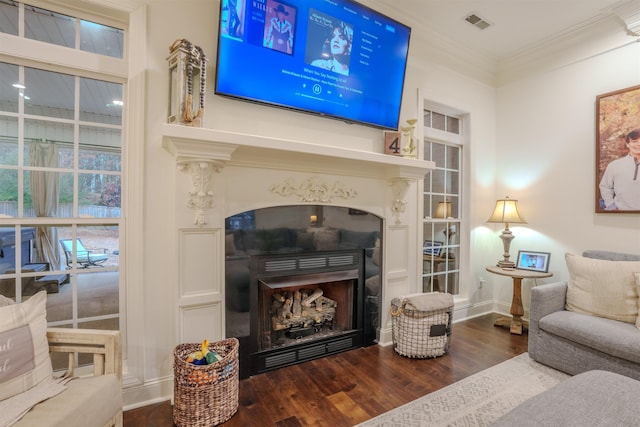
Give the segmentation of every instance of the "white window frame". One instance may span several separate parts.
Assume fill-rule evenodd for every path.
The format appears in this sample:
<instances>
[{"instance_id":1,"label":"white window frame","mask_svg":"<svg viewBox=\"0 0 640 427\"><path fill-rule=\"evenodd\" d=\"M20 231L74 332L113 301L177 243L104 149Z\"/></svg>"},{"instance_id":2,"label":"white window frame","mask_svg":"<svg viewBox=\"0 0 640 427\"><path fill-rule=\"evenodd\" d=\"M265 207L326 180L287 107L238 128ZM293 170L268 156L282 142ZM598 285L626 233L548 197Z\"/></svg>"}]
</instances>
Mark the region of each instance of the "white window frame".
<instances>
[{"instance_id":1,"label":"white window frame","mask_svg":"<svg viewBox=\"0 0 640 427\"><path fill-rule=\"evenodd\" d=\"M110 0L107 5L101 0L88 0L80 3L75 0L48 1L44 0L26 0L27 4L114 27L121 28L125 31L124 44L124 58L116 58L54 45L21 37L22 31L18 36L0 33L0 61L47 70L123 83L123 102L127 108L123 110L122 155L122 209L128 213L120 219L120 245L121 249L119 262L120 280L120 329L122 334L123 356L123 385L128 387L144 383L144 352L142 346L127 346L128 342L143 342L145 336L143 310L138 309L144 305L144 279L142 262L126 262L144 259L142 231L144 227L144 211L138 200L144 199L143 177L145 132L144 123L145 76L147 49L146 37L147 29L147 11L145 3L135 0ZM36 224L33 218L15 219L0 219L0 225ZM91 219L74 218L68 221L80 226L93 224ZM139 285L126 287L126 282Z\"/></svg>"},{"instance_id":2,"label":"white window frame","mask_svg":"<svg viewBox=\"0 0 640 427\"><path fill-rule=\"evenodd\" d=\"M470 230L469 223L469 212L468 208L469 192L468 172L470 167L469 160L469 144L470 136L468 131L470 118L468 113L425 99L420 110L422 129L422 133L419 146L419 158L424 159L424 141L429 141L460 147L460 164L459 181L460 195L458 203L458 216L452 221L424 219L430 214L424 212L424 181L420 183L421 188L420 195L419 211L420 217L419 226L421 242L424 241L423 231L425 223L430 222L457 223L458 254L457 267L455 271L458 275L458 293L453 295L456 302L469 300L469 287L468 283L469 271L469 247L470 243L469 234ZM424 115L425 110L431 111L460 119L459 120L459 133L455 134L425 126ZM420 292L422 291L423 275L423 262L419 263ZM422 259L422 249L420 258Z\"/></svg>"}]
</instances>

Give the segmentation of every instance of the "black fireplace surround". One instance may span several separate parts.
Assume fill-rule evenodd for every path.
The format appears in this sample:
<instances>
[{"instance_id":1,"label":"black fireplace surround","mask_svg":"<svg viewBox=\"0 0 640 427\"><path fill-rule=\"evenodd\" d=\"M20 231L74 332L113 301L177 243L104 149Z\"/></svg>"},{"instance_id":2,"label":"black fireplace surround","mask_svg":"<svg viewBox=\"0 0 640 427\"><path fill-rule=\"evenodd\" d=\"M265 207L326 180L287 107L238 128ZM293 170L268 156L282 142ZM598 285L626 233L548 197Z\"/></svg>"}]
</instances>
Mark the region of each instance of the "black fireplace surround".
<instances>
[{"instance_id":1,"label":"black fireplace surround","mask_svg":"<svg viewBox=\"0 0 640 427\"><path fill-rule=\"evenodd\" d=\"M260 209L226 218L225 255L226 337L235 337L239 339L240 378L247 378L252 375L375 343L379 324L379 304L381 265L382 220L375 215L347 208L320 206L297 205ZM265 331L265 319L274 316L263 307L276 302L270 300L264 290L270 287L281 289L283 294L291 296L298 289L310 293L319 288L323 289L329 301L338 300L337 319L313 326L296 324L284 333ZM351 289L352 300L334 296L332 288L336 285ZM264 347L265 333L278 335L280 344ZM266 291L269 296L278 291ZM345 309L350 317L344 317Z\"/></svg>"}]
</instances>

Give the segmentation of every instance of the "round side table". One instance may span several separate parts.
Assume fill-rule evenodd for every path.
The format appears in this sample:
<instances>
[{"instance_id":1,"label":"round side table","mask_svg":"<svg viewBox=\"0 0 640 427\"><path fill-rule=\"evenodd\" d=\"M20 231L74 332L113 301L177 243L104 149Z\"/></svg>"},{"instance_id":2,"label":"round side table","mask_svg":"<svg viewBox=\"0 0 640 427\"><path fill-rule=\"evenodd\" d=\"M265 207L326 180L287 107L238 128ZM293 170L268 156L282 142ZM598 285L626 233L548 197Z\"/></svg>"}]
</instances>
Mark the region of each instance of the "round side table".
<instances>
[{"instance_id":1,"label":"round side table","mask_svg":"<svg viewBox=\"0 0 640 427\"><path fill-rule=\"evenodd\" d=\"M498 326L509 327L512 334L522 335L523 331L528 328L527 322L522 320L522 316L524 313L524 309L522 303L521 289L522 279L534 278L532 279L552 277L553 273L538 272L526 270L514 269L505 269L495 266L487 266L486 271L496 274L513 278L513 296L510 311L511 317L502 317L497 319L493 326Z\"/></svg>"}]
</instances>

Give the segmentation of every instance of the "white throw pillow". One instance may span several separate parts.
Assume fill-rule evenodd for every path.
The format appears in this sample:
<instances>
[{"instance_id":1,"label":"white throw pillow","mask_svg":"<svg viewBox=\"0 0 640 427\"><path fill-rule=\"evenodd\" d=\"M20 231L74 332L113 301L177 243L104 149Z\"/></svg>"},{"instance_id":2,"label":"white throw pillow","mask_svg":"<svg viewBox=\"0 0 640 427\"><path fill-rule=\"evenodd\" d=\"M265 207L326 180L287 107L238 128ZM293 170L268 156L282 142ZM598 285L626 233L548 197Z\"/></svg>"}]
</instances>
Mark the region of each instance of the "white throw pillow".
<instances>
[{"instance_id":1,"label":"white throw pillow","mask_svg":"<svg viewBox=\"0 0 640 427\"><path fill-rule=\"evenodd\" d=\"M15 396L52 377L52 368L46 334L47 327L46 318L46 291L41 291L24 302L0 307L0 400Z\"/></svg>"},{"instance_id":2,"label":"white throw pillow","mask_svg":"<svg viewBox=\"0 0 640 427\"><path fill-rule=\"evenodd\" d=\"M569 277L566 301L566 309L572 311L625 322L635 324L638 316L638 290L632 273L640 271L640 261L610 261L583 257L567 253L565 259L569 273Z\"/></svg>"}]
</instances>

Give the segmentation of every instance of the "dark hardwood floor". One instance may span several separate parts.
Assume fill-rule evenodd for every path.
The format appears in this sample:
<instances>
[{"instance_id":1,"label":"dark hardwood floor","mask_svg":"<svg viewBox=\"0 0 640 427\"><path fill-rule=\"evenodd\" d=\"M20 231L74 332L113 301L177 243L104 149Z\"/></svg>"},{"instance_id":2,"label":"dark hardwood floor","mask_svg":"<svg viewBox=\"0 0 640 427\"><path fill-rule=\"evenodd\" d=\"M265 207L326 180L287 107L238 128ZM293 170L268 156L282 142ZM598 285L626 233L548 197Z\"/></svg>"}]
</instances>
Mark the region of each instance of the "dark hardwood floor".
<instances>
[{"instance_id":1,"label":"dark hardwood floor","mask_svg":"<svg viewBox=\"0 0 640 427\"><path fill-rule=\"evenodd\" d=\"M497 316L492 314L461 322L453 325L451 346L448 354L434 359L411 359L396 354L392 347L372 346L261 374L239 382L239 407L237 413L221 426L258 426L297 427L301 426L332 427L352 426L527 351L527 333L520 336L510 334L508 329L492 326ZM158 427L173 426L170 401L124 412L124 427Z\"/></svg>"}]
</instances>

